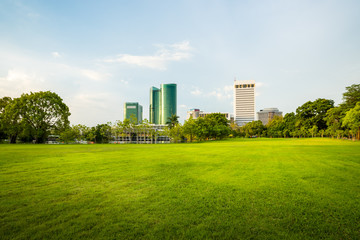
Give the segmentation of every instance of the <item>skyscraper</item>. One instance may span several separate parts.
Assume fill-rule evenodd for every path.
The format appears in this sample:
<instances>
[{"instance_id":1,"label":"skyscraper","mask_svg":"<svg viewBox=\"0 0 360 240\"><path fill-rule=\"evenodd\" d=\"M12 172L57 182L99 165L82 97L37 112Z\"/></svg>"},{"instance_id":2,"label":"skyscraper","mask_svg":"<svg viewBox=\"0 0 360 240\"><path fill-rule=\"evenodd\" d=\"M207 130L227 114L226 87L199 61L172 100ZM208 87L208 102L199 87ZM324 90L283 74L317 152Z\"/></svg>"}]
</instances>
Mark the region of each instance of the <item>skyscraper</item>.
<instances>
[{"instance_id":1,"label":"skyscraper","mask_svg":"<svg viewBox=\"0 0 360 240\"><path fill-rule=\"evenodd\" d=\"M155 87L151 87L150 90L150 104L149 115L149 119L150 123L159 124L160 124L160 89L159 89Z\"/></svg>"},{"instance_id":2,"label":"skyscraper","mask_svg":"<svg viewBox=\"0 0 360 240\"><path fill-rule=\"evenodd\" d=\"M124 120L127 119L131 120L135 118L137 124L142 122L142 115L143 109L141 105L137 102L125 102L124 105Z\"/></svg>"},{"instance_id":3,"label":"skyscraper","mask_svg":"<svg viewBox=\"0 0 360 240\"><path fill-rule=\"evenodd\" d=\"M151 123L156 124L161 124L163 125L167 123L169 118L173 115L177 115L177 84L161 84L160 90L155 87L151 87L150 92L150 101L149 118Z\"/></svg>"},{"instance_id":4,"label":"skyscraper","mask_svg":"<svg viewBox=\"0 0 360 240\"><path fill-rule=\"evenodd\" d=\"M234 83L234 118L236 123L240 126L242 126L249 122L254 121L255 117L255 82L254 80L250 80L240 81L235 80Z\"/></svg>"}]
</instances>

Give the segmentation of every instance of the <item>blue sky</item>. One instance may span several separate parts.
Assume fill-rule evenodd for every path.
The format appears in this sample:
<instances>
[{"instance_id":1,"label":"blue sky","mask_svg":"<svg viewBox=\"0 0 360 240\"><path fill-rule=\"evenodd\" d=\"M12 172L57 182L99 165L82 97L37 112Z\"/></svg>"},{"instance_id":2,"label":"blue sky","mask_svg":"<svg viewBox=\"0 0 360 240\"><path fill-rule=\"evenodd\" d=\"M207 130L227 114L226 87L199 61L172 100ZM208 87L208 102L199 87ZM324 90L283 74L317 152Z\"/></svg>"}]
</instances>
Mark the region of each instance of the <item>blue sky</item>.
<instances>
[{"instance_id":1,"label":"blue sky","mask_svg":"<svg viewBox=\"0 0 360 240\"><path fill-rule=\"evenodd\" d=\"M127 101L137 101L144 107L144 118L148 118L149 90L151 86L159 87L161 83L178 83L178 113L183 123L188 109L199 108L207 112L233 112L233 79L244 80L254 79L257 83L256 110L275 106L285 113L293 111L307 101L322 98L332 99L339 105L346 86L360 83L360 1L295 1L200 1L44 1L21 1L1 0L0 5L0 96L18 97L24 92L48 90L58 93L69 107L72 114L70 118L72 124L85 124L90 126L110 121L123 120L123 103Z\"/></svg>"}]
</instances>

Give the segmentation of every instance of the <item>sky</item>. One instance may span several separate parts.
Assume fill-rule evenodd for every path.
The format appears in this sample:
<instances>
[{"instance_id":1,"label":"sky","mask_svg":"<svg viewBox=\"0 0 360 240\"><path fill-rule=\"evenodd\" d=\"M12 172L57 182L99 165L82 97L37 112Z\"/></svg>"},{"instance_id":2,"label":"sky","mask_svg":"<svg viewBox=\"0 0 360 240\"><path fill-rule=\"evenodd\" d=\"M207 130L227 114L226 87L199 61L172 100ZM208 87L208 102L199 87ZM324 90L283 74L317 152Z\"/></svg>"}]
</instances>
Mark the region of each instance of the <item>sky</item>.
<instances>
[{"instance_id":1,"label":"sky","mask_svg":"<svg viewBox=\"0 0 360 240\"><path fill-rule=\"evenodd\" d=\"M123 119L123 102L139 102L143 107L143 118L149 118L149 93L152 86L159 87L163 83L177 83L177 111L181 124L186 118L186 111L195 107L206 112L233 112L233 80L256 80L256 111L274 106L285 113L293 112L305 102L323 98L334 100L336 105L341 103L345 87L360 83L360 1L342 0L262 0L256 1L236 0L137 1L115 1L67 0L58 1L38 0L0 0L0 96L20 97L23 92L50 91L57 93L69 107L71 124L83 124L90 126Z\"/></svg>"}]
</instances>

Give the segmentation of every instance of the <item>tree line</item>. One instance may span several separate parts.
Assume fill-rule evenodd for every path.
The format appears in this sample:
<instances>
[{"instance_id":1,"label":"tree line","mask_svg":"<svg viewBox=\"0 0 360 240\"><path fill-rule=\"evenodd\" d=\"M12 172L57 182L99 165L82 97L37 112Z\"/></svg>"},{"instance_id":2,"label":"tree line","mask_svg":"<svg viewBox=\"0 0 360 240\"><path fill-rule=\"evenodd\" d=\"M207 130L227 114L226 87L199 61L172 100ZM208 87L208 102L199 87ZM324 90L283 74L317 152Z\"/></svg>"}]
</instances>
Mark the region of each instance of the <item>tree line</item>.
<instances>
[{"instance_id":1,"label":"tree line","mask_svg":"<svg viewBox=\"0 0 360 240\"><path fill-rule=\"evenodd\" d=\"M70 126L69 118L70 114L68 107L57 94L49 91L24 94L17 98L4 97L0 99L0 139L8 139L9 143L24 142L44 143L50 135L59 135L62 142L89 141L97 143L106 143L120 138L131 137L137 140L142 137L154 143L159 136L169 136L173 142L188 142L223 139L229 137L269 137L273 138L304 137L327 137L360 139L360 84L354 84L348 87L343 95L343 102L338 106L334 106L334 100L320 98L313 101L309 101L298 107L295 112L288 113L283 117L277 116L264 126L261 121L254 121L242 126L238 126L233 122L228 121L222 113L215 113L195 119L191 118L187 120L182 125L178 121L179 116L173 115L168 119L167 126L158 132L146 119L140 124L133 118L122 121L110 122L90 127L81 124Z\"/></svg>"},{"instance_id":2,"label":"tree line","mask_svg":"<svg viewBox=\"0 0 360 240\"><path fill-rule=\"evenodd\" d=\"M346 91L343 95L343 102L338 106L334 106L334 100L320 98L313 101L309 101L298 107L295 112L285 114L284 117L278 116L274 117L269 123L264 126L261 121L255 121L248 123L242 128L232 124L232 131L235 136L248 137L252 136L263 137L272 137L276 138L281 137L322 137L345 138L360 139L360 84L354 84L346 88Z\"/></svg>"}]
</instances>

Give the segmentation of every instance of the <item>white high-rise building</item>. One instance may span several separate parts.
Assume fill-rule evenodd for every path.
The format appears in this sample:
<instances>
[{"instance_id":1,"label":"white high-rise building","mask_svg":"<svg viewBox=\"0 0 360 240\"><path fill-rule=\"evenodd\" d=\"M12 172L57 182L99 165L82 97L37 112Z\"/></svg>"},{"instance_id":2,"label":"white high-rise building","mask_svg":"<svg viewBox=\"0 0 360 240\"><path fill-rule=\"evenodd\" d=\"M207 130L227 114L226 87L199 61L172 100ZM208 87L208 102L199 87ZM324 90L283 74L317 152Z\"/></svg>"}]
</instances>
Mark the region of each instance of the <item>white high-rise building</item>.
<instances>
[{"instance_id":1,"label":"white high-rise building","mask_svg":"<svg viewBox=\"0 0 360 240\"><path fill-rule=\"evenodd\" d=\"M234 80L234 119L236 123L240 126L242 126L249 122L254 121L255 119L255 80L246 80L242 81Z\"/></svg>"}]
</instances>

